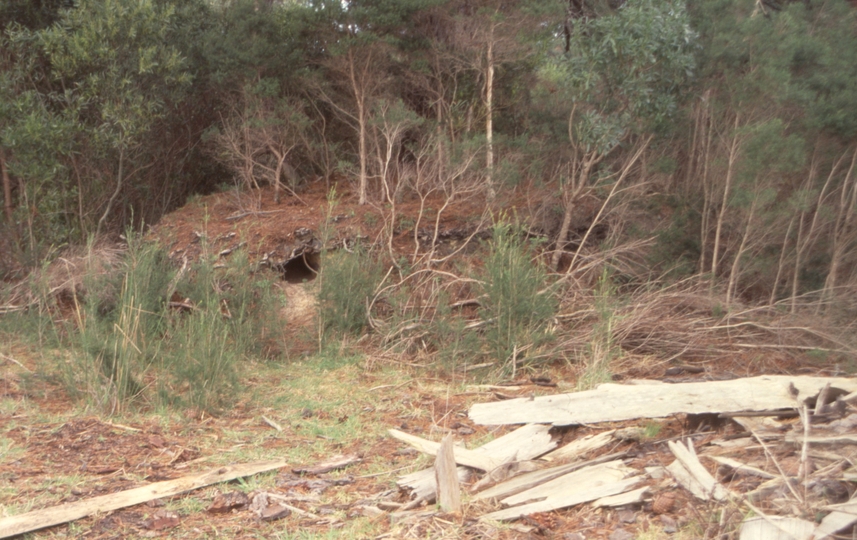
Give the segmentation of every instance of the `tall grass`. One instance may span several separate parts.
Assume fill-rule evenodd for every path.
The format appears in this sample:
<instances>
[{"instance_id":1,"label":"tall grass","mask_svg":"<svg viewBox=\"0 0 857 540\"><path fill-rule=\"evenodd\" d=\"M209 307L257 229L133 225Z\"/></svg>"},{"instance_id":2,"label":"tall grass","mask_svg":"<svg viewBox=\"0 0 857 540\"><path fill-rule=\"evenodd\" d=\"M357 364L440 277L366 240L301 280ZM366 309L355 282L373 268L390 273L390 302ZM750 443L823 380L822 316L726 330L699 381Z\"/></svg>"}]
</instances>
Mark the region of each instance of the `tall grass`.
<instances>
[{"instance_id":1,"label":"tall grass","mask_svg":"<svg viewBox=\"0 0 857 540\"><path fill-rule=\"evenodd\" d=\"M204 255L179 276L163 251L129 232L127 248L107 265L92 244L85 256L66 258L62 272L45 269L35 278L29 295L36 300L30 309L3 318L3 331L30 334L36 331L66 351L53 366L68 395L85 400L108 414L119 414L131 406L183 405L214 412L238 396L241 362L252 358L276 356L283 348L284 330L279 314L283 303L272 285L274 275L256 270L243 252L235 252L229 261L214 261ZM170 293L181 295L181 308L170 307Z\"/></svg>"},{"instance_id":2,"label":"tall grass","mask_svg":"<svg viewBox=\"0 0 857 540\"><path fill-rule=\"evenodd\" d=\"M115 273L102 273L92 266L98 258L90 257L83 279L85 297L80 303L75 295L75 321L77 328L75 336L79 346L72 350L73 363L64 363L63 380L70 393L84 395L101 407L112 412L120 412L128 404L140 397L143 389L142 382L146 377L160 346L159 339L164 330L167 319L167 291L173 272L165 255L157 247L143 243L132 235L128 235L129 243L124 260Z\"/></svg>"},{"instance_id":3,"label":"tall grass","mask_svg":"<svg viewBox=\"0 0 857 540\"><path fill-rule=\"evenodd\" d=\"M592 327L589 342L586 347L584 355L580 363L584 367L577 384L580 390L590 389L602 383L612 381L612 368L614 361L622 355L622 348L616 343L615 336L617 322L616 291L610 279L609 272L605 269L599 279L596 288L594 298L594 307L597 318Z\"/></svg>"},{"instance_id":4,"label":"tall grass","mask_svg":"<svg viewBox=\"0 0 857 540\"><path fill-rule=\"evenodd\" d=\"M318 295L320 324L324 330L340 334L357 334L363 331L369 324L368 306L383 276L381 263L370 254L360 248L353 252L341 251L329 255L324 258Z\"/></svg>"}]
</instances>

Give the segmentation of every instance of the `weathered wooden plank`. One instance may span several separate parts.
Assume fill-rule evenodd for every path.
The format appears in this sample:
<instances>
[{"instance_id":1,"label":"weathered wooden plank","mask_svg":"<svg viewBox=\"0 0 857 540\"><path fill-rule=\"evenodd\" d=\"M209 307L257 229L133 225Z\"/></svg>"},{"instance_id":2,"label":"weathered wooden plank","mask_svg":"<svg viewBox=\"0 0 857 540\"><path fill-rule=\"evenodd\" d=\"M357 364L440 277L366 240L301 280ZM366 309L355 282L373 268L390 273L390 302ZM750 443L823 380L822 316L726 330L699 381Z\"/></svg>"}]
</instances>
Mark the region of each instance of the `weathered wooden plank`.
<instances>
[{"instance_id":1,"label":"weathered wooden plank","mask_svg":"<svg viewBox=\"0 0 857 540\"><path fill-rule=\"evenodd\" d=\"M636 472L635 470L628 467L620 460L613 461L580 469L511 496L505 498L500 502L505 505L510 506L526 503L533 500L553 497L559 494L567 494L570 490L585 490L602 484L620 480Z\"/></svg>"},{"instance_id":2,"label":"weathered wooden plank","mask_svg":"<svg viewBox=\"0 0 857 540\"><path fill-rule=\"evenodd\" d=\"M454 447L454 457L456 463L485 471L489 471L501 465L502 461L497 460L488 455L463 448L458 447ZM395 438L413 446L422 452L431 455L436 456L442 444L393 429L389 429L388 433Z\"/></svg>"},{"instance_id":3,"label":"weathered wooden plank","mask_svg":"<svg viewBox=\"0 0 857 540\"><path fill-rule=\"evenodd\" d=\"M440 445L435 462L435 472L437 488L437 494L438 503L442 511L447 512L459 512L461 508L460 487L457 475L453 444L454 442L452 432L443 439Z\"/></svg>"},{"instance_id":4,"label":"weathered wooden plank","mask_svg":"<svg viewBox=\"0 0 857 540\"><path fill-rule=\"evenodd\" d=\"M611 430L583 437L575 440L555 450L544 456L547 461L557 460L573 460L578 458L589 452L603 447L613 440L616 430Z\"/></svg>"},{"instance_id":5,"label":"weathered wooden plank","mask_svg":"<svg viewBox=\"0 0 857 540\"><path fill-rule=\"evenodd\" d=\"M514 495L577 470L586 468L606 462L614 461L623 454L611 454L606 456L601 456L593 460L562 465L539 470L524 474L498 484L479 493L473 498L476 500L500 499Z\"/></svg>"},{"instance_id":6,"label":"weathered wooden plank","mask_svg":"<svg viewBox=\"0 0 857 540\"><path fill-rule=\"evenodd\" d=\"M623 478L634 470L623 465L620 460L579 470L503 500L503 504L512 504L527 503L487 514L480 519L485 520L510 520L534 513L550 511L575 505L625 492L640 481L642 477Z\"/></svg>"},{"instance_id":7,"label":"weathered wooden plank","mask_svg":"<svg viewBox=\"0 0 857 540\"><path fill-rule=\"evenodd\" d=\"M592 503L594 507L614 507L625 506L642 502L645 494L649 491L650 487L648 485L641 488L616 495L601 498Z\"/></svg>"},{"instance_id":8,"label":"weathered wooden plank","mask_svg":"<svg viewBox=\"0 0 857 540\"><path fill-rule=\"evenodd\" d=\"M549 433L550 425L529 424L521 427L482 446L472 451L483 453L501 462L507 462L511 460L526 460L533 459L555 448L557 443L553 441ZM397 481L398 485L411 489L416 500L429 500L435 497L435 490L436 486L433 469L429 468L402 476ZM464 467L457 467L459 482L466 482L471 471Z\"/></svg>"},{"instance_id":9,"label":"weathered wooden plank","mask_svg":"<svg viewBox=\"0 0 857 540\"><path fill-rule=\"evenodd\" d=\"M664 417L681 413L695 414L769 410L795 407L806 399L816 396L827 383L843 392L857 392L857 379L848 378L798 377L788 376L762 376L735 380L651 385L628 385L604 384L593 390L532 398L522 398L490 403L474 404L468 414L476 424L489 425L531 423L550 423L554 425L572 425L634 419Z\"/></svg>"},{"instance_id":10,"label":"weathered wooden plank","mask_svg":"<svg viewBox=\"0 0 857 540\"><path fill-rule=\"evenodd\" d=\"M152 500L176 495L210 485L285 467L287 462L280 460L220 467L218 469L167 481L159 482L128 490L74 502L0 519L0 538L5 538L79 519L98 513L103 513L131 506Z\"/></svg>"},{"instance_id":11,"label":"weathered wooden plank","mask_svg":"<svg viewBox=\"0 0 857 540\"><path fill-rule=\"evenodd\" d=\"M362 462L361 457L353 455L337 455L323 462L311 467L302 467L294 468L292 472L299 474L320 475L334 470L341 469L354 464Z\"/></svg>"},{"instance_id":12,"label":"weathered wooden plank","mask_svg":"<svg viewBox=\"0 0 857 540\"><path fill-rule=\"evenodd\" d=\"M808 540L812 537L815 527L813 523L793 517L767 516L756 516L744 520L740 532L739 540Z\"/></svg>"},{"instance_id":13,"label":"weathered wooden plank","mask_svg":"<svg viewBox=\"0 0 857 540\"><path fill-rule=\"evenodd\" d=\"M813 540L819 540L831 537L834 534L857 522L857 502L849 502L838 505L833 505L827 508L834 508L834 511L824 517L813 534Z\"/></svg>"}]
</instances>

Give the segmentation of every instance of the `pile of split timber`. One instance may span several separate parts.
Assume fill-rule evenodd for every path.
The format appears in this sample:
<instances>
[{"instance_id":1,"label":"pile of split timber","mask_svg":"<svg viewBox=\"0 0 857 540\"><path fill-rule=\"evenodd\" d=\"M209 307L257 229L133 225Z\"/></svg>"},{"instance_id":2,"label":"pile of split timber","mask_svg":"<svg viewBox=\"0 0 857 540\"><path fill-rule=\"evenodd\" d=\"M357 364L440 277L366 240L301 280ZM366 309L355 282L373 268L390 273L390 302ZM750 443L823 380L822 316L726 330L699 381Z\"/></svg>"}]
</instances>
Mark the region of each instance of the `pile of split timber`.
<instances>
[{"instance_id":1,"label":"pile of split timber","mask_svg":"<svg viewBox=\"0 0 857 540\"><path fill-rule=\"evenodd\" d=\"M400 510L398 520L423 502L437 500L444 512L460 511L460 483L468 483L472 501L486 501L488 509L479 519L505 521L582 504L618 507L644 505L657 515L669 512L674 501L666 492L680 485L696 499L741 509L742 515L752 515L741 523L741 539L822 539L857 523L857 498L850 498L855 491L857 450L857 379L810 377L766 376L735 380L670 384L644 380L630 385L606 384L589 391L477 404L468 411L472 421L484 425L524 424L519 428L472 451L454 446L450 435L440 444L390 429L390 435L436 457L435 467L398 478L399 486L412 491L412 502ZM617 441L639 438L641 430L634 426L604 430L560 446L550 432L553 426L589 425L670 417L677 415L706 415L720 420L732 433L727 437L723 428L662 441L675 460L667 466L632 468L631 452L609 453ZM824 516L819 523L806 519Z\"/></svg>"}]
</instances>

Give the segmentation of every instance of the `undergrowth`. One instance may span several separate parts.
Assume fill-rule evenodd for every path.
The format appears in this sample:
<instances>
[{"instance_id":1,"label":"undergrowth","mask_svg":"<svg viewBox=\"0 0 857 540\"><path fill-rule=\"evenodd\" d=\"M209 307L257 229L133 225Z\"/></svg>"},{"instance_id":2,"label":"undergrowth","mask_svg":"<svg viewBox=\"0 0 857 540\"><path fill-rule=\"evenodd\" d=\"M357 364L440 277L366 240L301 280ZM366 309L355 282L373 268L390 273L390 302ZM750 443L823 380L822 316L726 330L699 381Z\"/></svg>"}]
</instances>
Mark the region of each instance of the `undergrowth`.
<instances>
[{"instance_id":1,"label":"undergrowth","mask_svg":"<svg viewBox=\"0 0 857 540\"><path fill-rule=\"evenodd\" d=\"M129 233L127 249L115 263L104 265L98 249L90 244L88 252L59 285L52 286L47 269L31 286L38 300L29 310L3 316L4 330L31 335L38 329L40 344L65 348L66 354L55 355L56 362L42 368L53 372L70 396L86 401L109 414L118 414L130 407L189 407L214 412L238 399L241 363L255 357L277 358L284 346L283 323L279 315L283 302L273 285L274 275L253 268L244 253L238 250L227 260L211 258L205 249L199 260L176 271L161 248Z\"/></svg>"},{"instance_id":2,"label":"undergrowth","mask_svg":"<svg viewBox=\"0 0 857 540\"><path fill-rule=\"evenodd\" d=\"M548 282L546 269L536 255L532 245L524 240L522 232L509 224L501 223L493 228L493 241L486 260L482 285L485 300L480 314L486 325L484 337L486 345L492 359L502 371L514 373L519 365L532 364L539 356L539 348L551 341L550 320L556 315L557 303L551 287L545 286Z\"/></svg>"},{"instance_id":3,"label":"undergrowth","mask_svg":"<svg viewBox=\"0 0 857 540\"><path fill-rule=\"evenodd\" d=\"M320 280L318 296L319 308L319 322L323 330L337 335L361 333L369 324L369 314L368 307L383 276L381 263L373 254L357 247L353 252L342 251L331 254L324 258Z\"/></svg>"}]
</instances>

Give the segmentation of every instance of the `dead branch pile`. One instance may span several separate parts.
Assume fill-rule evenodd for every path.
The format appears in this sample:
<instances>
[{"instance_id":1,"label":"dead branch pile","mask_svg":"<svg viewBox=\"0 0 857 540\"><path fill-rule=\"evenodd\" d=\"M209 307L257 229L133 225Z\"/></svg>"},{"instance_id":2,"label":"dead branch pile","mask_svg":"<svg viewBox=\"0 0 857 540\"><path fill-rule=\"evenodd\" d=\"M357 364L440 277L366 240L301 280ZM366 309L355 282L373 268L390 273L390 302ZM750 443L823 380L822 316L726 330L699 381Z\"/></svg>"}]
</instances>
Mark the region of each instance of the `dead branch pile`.
<instances>
[{"instance_id":1,"label":"dead branch pile","mask_svg":"<svg viewBox=\"0 0 857 540\"><path fill-rule=\"evenodd\" d=\"M83 298L86 294L86 281L110 274L121 265L127 246L112 244L102 244L90 247L72 248L46 266L32 270L27 278L11 286L0 299L0 314L20 311L37 306L48 308L58 305L71 305Z\"/></svg>"},{"instance_id":2,"label":"dead branch pile","mask_svg":"<svg viewBox=\"0 0 857 540\"><path fill-rule=\"evenodd\" d=\"M823 318L802 313L795 315L777 310L773 307L743 308L733 305L731 312L724 312L722 305L707 289L695 284L682 283L665 289L642 288L629 292L625 299L612 301L607 307L596 308L603 299L592 293L577 292L566 304L574 306L574 311L560 317L570 328L560 346L560 350L583 353L596 337L598 319L610 318L611 342L631 355L651 356L666 362L680 357L683 361L706 360L747 349L821 350L853 354L857 349L845 339L829 334Z\"/></svg>"}]
</instances>

